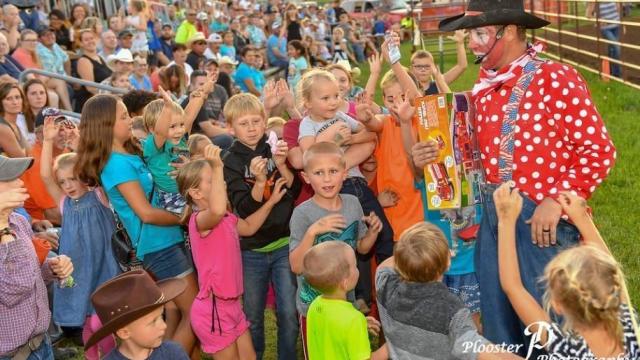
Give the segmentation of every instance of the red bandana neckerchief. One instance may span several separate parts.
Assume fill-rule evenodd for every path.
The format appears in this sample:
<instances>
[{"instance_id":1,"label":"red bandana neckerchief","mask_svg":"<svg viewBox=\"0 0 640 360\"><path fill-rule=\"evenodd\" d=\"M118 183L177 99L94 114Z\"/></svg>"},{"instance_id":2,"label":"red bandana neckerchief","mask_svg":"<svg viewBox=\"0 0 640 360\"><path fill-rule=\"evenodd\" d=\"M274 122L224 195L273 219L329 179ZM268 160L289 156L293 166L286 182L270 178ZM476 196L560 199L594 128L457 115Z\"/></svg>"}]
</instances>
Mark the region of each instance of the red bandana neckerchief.
<instances>
[{"instance_id":1,"label":"red bandana neckerchief","mask_svg":"<svg viewBox=\"0 0 640 360\"><path fill-rule=\"evenodd\" d=\"M504 83L514 78L522 72L522 68L527 64L529 60L536 57L538 52L544 51L544 45L538 41L537 43L529 46L525 54L515 60L509 65L498 71L485 69L481 67L479 78L472 90L472 95L475 97L481 92L485 93L489 90L499 86Z\"/></svg>"}]
</instances>

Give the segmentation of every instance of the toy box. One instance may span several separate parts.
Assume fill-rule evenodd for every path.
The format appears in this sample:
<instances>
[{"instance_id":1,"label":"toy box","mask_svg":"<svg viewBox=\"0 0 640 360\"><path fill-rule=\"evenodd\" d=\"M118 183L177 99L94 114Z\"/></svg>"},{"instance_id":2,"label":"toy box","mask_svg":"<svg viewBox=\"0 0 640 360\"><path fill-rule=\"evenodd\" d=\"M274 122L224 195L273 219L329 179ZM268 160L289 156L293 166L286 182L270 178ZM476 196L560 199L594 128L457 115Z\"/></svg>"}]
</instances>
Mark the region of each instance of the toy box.
<instances>
[{"instance_id":1,"label":"toy box","mask_svg":"<svg viewBox=\"0 0 640 360\"><path fill-rule=\"evenodd\" d=\"M416 100L416 114L419 130L420 141L433 140L437 142L440 150L440 156L435 162L426 166L424 171L428 210L460 209L464 207L476 205L482 202L480 186L485 181L473 125L474 113L468 94L464 93L457 94L443 94L427 96Z\"/></svg>"}]
</instances>

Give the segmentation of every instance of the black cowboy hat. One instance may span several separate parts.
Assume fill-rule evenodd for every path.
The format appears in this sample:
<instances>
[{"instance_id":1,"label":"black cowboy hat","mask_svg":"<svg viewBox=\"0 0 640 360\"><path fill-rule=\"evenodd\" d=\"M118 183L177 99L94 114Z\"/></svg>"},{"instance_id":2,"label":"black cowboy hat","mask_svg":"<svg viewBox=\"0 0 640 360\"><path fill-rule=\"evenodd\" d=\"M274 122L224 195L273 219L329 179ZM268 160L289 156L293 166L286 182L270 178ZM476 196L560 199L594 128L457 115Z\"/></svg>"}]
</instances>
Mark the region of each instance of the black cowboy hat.
<instances>
[{"instance_id":1,"label":"black cowboy hat","mask_svg":"<svg viewBox=\"0 0 640 360\"><path fill-rule=\"evenodd\" d=\"M524 11L524 2L521 0L470 0L467 8L467 12L459 15L442 20L439 25L439 30L445 32L455 31L455 30L481 27L493 25L515 25L524 27L528 29L537 29L551 24L547 21Z\"/></svg>"}]
</instances>

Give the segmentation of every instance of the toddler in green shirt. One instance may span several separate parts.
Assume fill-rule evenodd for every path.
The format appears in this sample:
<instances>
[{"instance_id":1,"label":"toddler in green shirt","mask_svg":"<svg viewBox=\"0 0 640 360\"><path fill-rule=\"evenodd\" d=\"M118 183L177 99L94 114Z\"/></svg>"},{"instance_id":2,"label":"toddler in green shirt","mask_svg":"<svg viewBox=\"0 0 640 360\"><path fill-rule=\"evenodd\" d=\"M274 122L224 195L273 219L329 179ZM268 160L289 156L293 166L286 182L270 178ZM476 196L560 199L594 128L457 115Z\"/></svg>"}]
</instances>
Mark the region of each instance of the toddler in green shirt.
<instances>
[{"instance_id":1,"label":"toddler in green shirt","mask_svg":"<svg viewBox=\"0 0 640 360\"><path fill-rule=\"evenodd\" d=\"M307 313L307 348L309 360L321 359L348 360L383 359L382 354L377 351L372 354L368 334L368 330L377 335L380 328L379 322L370 317L365 318L363 314L353 307L352 303L346 301L346 294L355 288L359 275L354 250L344 242L336 241L329 241L314 246L307 251L303 259L304 276L311 286L322 294L311 303Z\"/></svg>"}]
</instances>

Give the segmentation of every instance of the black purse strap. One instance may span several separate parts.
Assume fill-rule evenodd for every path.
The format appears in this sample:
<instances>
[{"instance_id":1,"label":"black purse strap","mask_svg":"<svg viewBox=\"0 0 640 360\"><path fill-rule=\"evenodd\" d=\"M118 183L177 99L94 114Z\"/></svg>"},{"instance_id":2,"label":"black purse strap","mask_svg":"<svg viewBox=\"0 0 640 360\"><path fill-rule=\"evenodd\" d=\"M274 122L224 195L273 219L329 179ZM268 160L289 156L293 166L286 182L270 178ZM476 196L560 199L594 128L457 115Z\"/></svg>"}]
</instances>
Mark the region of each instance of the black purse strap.
<instances>
[{"instance_id":1,"label":"black purse strap","mask_svg":"<svg viewBox=\"0 0 640 360\"><path fill-rule=\"evenodd\" d=\"M109 206L112 212L113 213L117 228L126 230L123 223L117 213L110 200L109 202ZM150 194L147 198L147 199L151 205L155 189L155 183L152 183L152 188ZM142 230L143 221L140 219L140 230L137 237L136 244L138 244L141 236Z\"/></svg>"}]
</instances>

